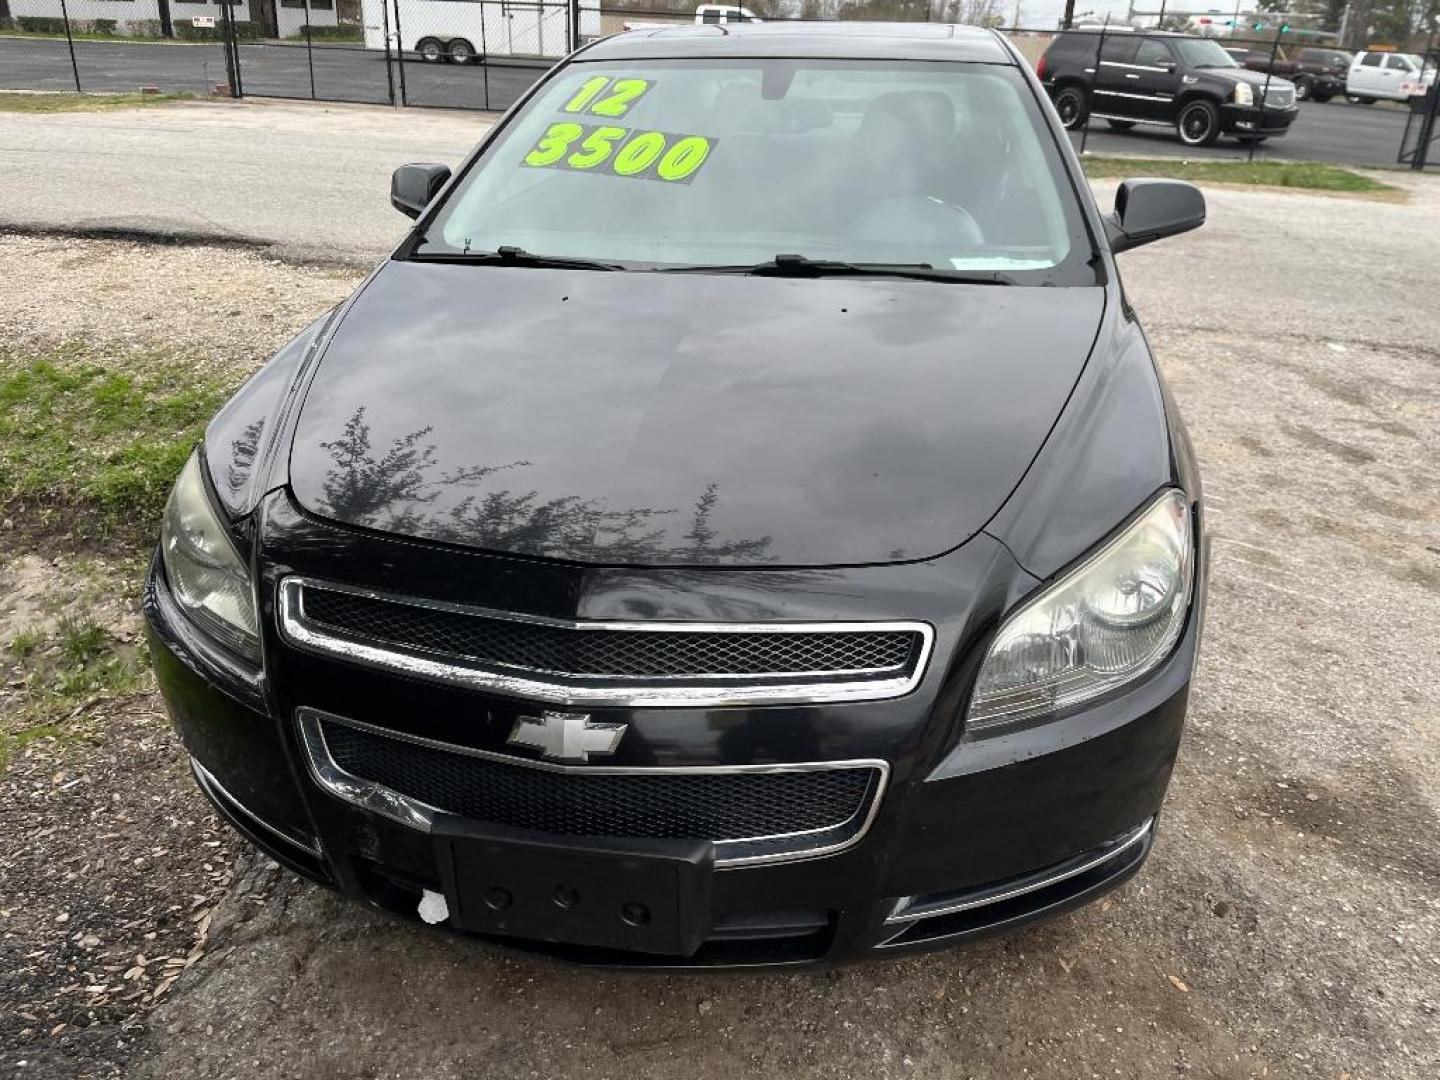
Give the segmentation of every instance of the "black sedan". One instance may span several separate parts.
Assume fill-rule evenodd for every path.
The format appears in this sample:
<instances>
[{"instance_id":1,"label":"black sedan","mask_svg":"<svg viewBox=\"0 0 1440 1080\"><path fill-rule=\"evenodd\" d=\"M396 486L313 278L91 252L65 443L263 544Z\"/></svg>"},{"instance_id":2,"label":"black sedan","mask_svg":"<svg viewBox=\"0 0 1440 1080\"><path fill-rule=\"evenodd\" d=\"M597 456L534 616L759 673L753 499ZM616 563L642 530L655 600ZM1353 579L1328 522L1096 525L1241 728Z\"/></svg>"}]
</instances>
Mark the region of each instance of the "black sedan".
<instances>
[{"instance_id":1,"label":"black sedan","mask_svg":"<svg viewBox=\"0 0 1440 1080\"><path fill-rule=\"evenodd\" d=\"M283 348L217 415L173 491L144 595L158 678L201 788L236 829L292 870L384 909L586 961L695 965L797 962L960 940L1088 901L1136 872L1150 850L1181 735L1205 594L1200 486L1190 445L1119 281L1113 253L1202 224L1205 202L1192 186L1154 179L1121 184L1114 214L1101 216L1041 85L1003 37L966 26L770 23L630 32L586 47L550 72L455 172L410 164L395 172L391 201L417 221L404 242L350 298Z\"/></svg>"}]
</instances>

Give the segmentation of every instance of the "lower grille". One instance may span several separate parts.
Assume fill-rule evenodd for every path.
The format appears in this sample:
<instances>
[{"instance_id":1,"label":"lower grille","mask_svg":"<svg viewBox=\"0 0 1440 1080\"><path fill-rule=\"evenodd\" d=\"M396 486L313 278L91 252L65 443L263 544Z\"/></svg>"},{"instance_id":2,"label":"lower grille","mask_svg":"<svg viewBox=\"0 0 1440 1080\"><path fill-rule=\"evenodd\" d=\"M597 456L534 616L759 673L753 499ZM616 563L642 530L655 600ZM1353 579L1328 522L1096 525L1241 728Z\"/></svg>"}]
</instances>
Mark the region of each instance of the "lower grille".
<instances>
[{"instance_id":1,"label":"lower grille","mask_svg":"<svg viewBox=\"0 0 1440 1080\"><path fill-rule=\"evenodd\" d=\"M390 803L403 799L405 823L425 827L427 813L439 811L478 822L563 836L651 839L701 839L715 842L718 864L820 855L852 845L864 831L880 797L886 774L882 762L693 770L574 768L515 761L442 744L396 736L375 728L309 710L301 710L302 733L319 781L338 796L385 813L373 790L377 788ZM372 791L358 792L356 781L371 786ZM327 783L327 769L338 772Z\"/></svg>"}]
</instances>

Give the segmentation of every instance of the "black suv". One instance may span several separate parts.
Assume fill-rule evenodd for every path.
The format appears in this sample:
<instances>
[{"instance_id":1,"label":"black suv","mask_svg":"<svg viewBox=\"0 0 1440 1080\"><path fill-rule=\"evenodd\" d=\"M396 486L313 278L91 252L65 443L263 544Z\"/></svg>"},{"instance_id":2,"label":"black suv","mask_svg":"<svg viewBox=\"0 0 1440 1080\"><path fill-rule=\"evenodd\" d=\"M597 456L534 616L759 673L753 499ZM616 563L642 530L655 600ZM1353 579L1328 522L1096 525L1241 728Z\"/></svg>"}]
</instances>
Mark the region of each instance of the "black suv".
<instances>
[{"instance_id":1,"label":"black suv","mask_svg":"<svg viewBox=\"0 0 1440 1080\"><path fill-rule=\"evenodd\" d=\"M1036 68L1066 129L1081 128L1090 116L1105 119L1116 129L1127 130L1138 124L1174 126L1182 142L1192 146L1210 146L1222 133L1259 141L1286 132L1297 114L1295 86L1284 78L1244 69L1216 41L1168 33L1099 32L1079 29L1058 34Z\"/></svg>"}]
</instances>

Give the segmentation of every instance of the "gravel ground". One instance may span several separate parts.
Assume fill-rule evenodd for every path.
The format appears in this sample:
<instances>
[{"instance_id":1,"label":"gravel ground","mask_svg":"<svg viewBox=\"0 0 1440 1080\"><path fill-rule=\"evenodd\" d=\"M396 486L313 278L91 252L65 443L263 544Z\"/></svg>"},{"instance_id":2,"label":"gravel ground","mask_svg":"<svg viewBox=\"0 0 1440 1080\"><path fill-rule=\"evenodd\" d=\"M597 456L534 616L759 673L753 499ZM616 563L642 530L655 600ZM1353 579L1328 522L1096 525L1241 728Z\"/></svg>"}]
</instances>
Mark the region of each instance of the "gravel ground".
<instances>
[{"instance_id":1,"label":"gravel ground","mask_svg":"<svg viewBox=\"0 0 1440 1080\"><path fill-rule=\"evenodd\" d=\"M244 374L325 309L343 299L361 279L359 270L287 266L239 248L157 246L126 241L89 241L0 234L0 338L14 344L30 341L43 345L78 339L112 348L172 349Z\"/></svg>"},{"instance_id":2,"label":"gravel ground","mask_svg":"<svg viewBox=\"0 0 1440 1080\"><path fill-rule=\"evenodd\" d=\"M154 697L141 694L96 730L99 746L66 747L67 776L89 775L86 803L157 798L186 828L188 858L176 878L80 865L76 881L103 894L159 890L122 908L166 914L161 894L180 896L233 875L210 920L206 948L146 1018L103 1015L94 1043L49 1036L49 1013L0 1044L0 1073L52 1077L97 1074L121 1060L135 1078L685 1077L1227 1077L1430 1078L1440 1073L1440 697L1440 477L1440 317L1420 300L1440 295L1440 184L1412 181L1405 204L1216 189L1205 230L1123 257L1127 284L1194 435L1206 479L1214 542L1210 617L1185 740L1155 854L1137 880L1101 903L1019 933L947 952L790 974L664 975L576 970L376 915L284 874L242 849L233 866L209 857L207 816L170 749L120 754L135 714L154 715ZM0 863L34 868L0 880L0 907L23 887L22 911L62 911L78 885L45 868L94 845L96 824L77 812L47 837L32 832L47 815L38 794L58 770L32 746L0 781L0 813L31 813L0 833ZM179 295L221 279L214 268L256 257L226 250L188 264L190 277L161 264L196 252L143 251ZM28 915L21 931L0 929L5 962L40 949L74 964L42 917ZM314 278L295 268L267 266L253 272L301 296ZM93 930L124 964L134 943L108 926ZM1333 276L1315 274L1315 248L1347 253ZM217 355L228 332L255 329L213 322ZM162 951L177 956L188 942L177 928ZM91 300L100 332L111 300ZM66 242L83 264L94 245ZM51 844L48 861L22 853Z\"/></svg>"}]
</instances>

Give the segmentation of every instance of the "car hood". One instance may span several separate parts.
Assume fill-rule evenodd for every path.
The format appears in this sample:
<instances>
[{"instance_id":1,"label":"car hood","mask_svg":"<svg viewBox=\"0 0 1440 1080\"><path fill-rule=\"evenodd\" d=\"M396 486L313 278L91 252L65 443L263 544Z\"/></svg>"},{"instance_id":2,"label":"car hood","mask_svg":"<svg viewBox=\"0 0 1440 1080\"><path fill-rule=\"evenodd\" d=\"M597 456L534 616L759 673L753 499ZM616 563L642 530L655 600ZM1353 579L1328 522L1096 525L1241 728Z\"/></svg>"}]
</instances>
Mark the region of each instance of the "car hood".
<instances>
[{"instance_id":1,"label":"car hood","mask_svg":"<svg viewBox=\"0 0 1440 1080\"><path fill-rule=\"evenodd\" d=\"M649 565L837 565L909 560L940 554L973 536L1006 500L1041 446L1085 363L1103 311L1104 289L975 286L880 279L789 279L712 274L617 273L391 261L372 279L331 334L296 424L290 464L291 491L306 510L347 524L494 551L606 564Z\"/></svg>"}]
</instances>

